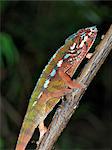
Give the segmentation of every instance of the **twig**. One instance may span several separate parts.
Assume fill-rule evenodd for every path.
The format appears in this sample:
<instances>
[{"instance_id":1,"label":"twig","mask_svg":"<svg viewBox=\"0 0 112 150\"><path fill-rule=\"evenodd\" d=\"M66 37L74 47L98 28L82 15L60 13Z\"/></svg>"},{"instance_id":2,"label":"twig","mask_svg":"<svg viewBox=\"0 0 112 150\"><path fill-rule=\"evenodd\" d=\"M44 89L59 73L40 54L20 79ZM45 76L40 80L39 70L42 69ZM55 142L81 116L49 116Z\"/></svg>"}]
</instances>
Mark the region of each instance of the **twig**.
<instances>
[{"instance_id":1,"label":"twig","mask_svg":"<svg viewBox=\"0 0 112 150\"><path fill-rule=\"evenodd\" d=\"M69 93L66 97L66 101L64 105L64 107L59 107L55 113L55 114L47 132L42 139L38 144L36 150L51 150L54 144L57 140L63 130L66 126L71 117L75 111L81 98L83 95L86 89L82 89L77 95L75 95L76 91L75 89L70 95ZM112 26L111 24L110 28L106 34L103 39L100 43L96 48L94 54L94 55L88 63L89 64L86 64L80 76L77 80L80 82L84 83L85 85L89 86L90 83L100 68L102 64L103 64L105 60L112 48Z\"/></svg>"}]
</instances>

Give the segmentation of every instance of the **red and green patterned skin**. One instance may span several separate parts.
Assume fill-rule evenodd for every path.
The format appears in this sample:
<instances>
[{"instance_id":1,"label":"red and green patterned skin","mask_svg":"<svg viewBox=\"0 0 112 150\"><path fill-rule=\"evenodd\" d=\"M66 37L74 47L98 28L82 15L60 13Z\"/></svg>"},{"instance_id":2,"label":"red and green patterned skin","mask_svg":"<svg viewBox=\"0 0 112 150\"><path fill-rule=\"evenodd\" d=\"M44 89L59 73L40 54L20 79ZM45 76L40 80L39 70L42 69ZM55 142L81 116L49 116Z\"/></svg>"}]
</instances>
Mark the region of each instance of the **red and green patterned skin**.
<instances>
[{"instance_id":1,"label":"red and green patterned skin","mask_svg":"<svg viewBox=\"0 0 112 150\"><path fill-rule=\"evenodd\" d=\"M64 45L58 49L51 59L48 64L43 71L30 98L29 105L25 116L19 136L16 147L16 150L24 150L32 136L34 132L35 128L41 124L54 107L59 101L62 96L70 92L73 88L77 88L81 89L82 87L80 83L76 83L71 80L72 77L75 72L82 61L87 55L89 50L93 44L96 38L97 33L97 29L96 26L92 26L94 27L90 27L83 29L81 29L76 33L72 35L66 40ZM41 133L41 128L40 131Z\"/></svg>"}]
</instances>

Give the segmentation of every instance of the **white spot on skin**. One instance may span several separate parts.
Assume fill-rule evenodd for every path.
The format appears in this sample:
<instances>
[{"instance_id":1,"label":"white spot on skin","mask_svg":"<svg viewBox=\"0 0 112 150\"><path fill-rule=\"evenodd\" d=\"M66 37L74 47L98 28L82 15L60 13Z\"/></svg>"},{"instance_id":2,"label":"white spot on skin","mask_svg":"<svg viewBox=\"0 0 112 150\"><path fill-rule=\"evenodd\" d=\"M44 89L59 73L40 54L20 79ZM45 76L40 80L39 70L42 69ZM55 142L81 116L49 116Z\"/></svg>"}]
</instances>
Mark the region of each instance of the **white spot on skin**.
<instances>
[{"instance_id":1,"label":"white spot on skin","mask_svg":"<svg viewBox=\"0 0 112 150\"><path fill-rule=\"evenodd\" d=\"M81 58L80 57L76 57L75 59L77 62L81 60Z\"/></svg>"},{"instance_id":2,"label":"white spot on skin","mask_svg":"<svg viewBox=\"0 0 112 150\"><path fill-rule=\"evenodd\" d=\"M84 42L87 41L88 37L89 36L85 36L84 38Z\"/></svg>"},{"instance_id":3,"label":"white spot on skin","mask_svg":"<svg viewBox=\"0 0 112 150\"><path fill-rule=\"evenodd\" d=\"M69 61L73 61L72 57L71 59L70 57Z\"/></svg>"},{"instance_id":4,"label":"white spot on skin","mask_svg":"<svg viewBox=\"0 0 112 150\"><path fill-rule=\"evenodd\" d=\"M44 84L44 88L47 88L50 81L49 79L47 80L46 80Z\"/></svg>"},{"instance_id":5,"label":"white spot on skin","mask_svg":"<svg viewBox=\"0 0 112 150\"><path fill-rule=\"evenodd\" d=\"M85 41L87 41L88 37L89 36L85 36L84 39L85 40L82 40L81 44L79 46L81 49L83 46Z\"/></svg>"},{"instance_id":6,"label":"white spot on skin","mask_svg":"<svg viewBox=\"0 0 112 150\"><path fill-rule=\"evenodd\" d=\"M80 48L77 52L78 55L81 51L81 50Z\"/></svg>"},{"instance_id":7,"label":"white spot on skin","mask_svg":"<svg viewBox=\"0 0 112 150\"><path fill-rule=\"evenodd\" d=\"M68 52L73 53L75 52L75 50L71 50Z\"/></svg>"},{"instance_id":8,"label":"white spot on skin","mask_svg":"<svg viewBox=\"0 0 112 150\"><path fill-rule=\"evenodd\" d=\"M70 45L70 49L73 50L75 48L76 44L75 42L71 47Z\"/></svg>"},{"instance_id":9,"label":"white spot on skin","mask_svg":"<svg viewBox=\"0 0 112 150\"><path fill-rule=\"evenodd\" d=\"M68 60L70 64L73 64L74 62L74 58L71 58Z\"/></svg>"},{"instance_id":10,"label":"white spot on skin","mask_svg":"<svg viewBox=\"0 0 112 150\"><path fill-rule=\"evenodd\" d=\"M90 37L92 33L93 32L91 32L87 34L89 35Z\"/></svg>"},{"instance_id":11,"label":"white spot on skin","mask_svg":"<svg viewBox=\"0 0 112 150\"><path fill-rule=\"evenodd\" d=\"M84 44L84 39L79 46L81 48L82 48Z\"/></svg>"},{"instance_id":12,"label":"white spot on skin","mask_svg":"<svg viewBox=\"0 0 112 150\"><path fill-rule=\"evenodd\" d=\"M55 53L52 58L54 59L56 57L56 53Z\"/></svg>"},{"instance_id":13,"label":"white spot on skin","mask_svg":"<svg viewBox=\"0 0 112 150\"><path fill-rule=\"evenodd\" d=\"M56 70L54 68L50 74L51 77L55 76L56 72Z\"/></svg>"},{"instance_id":14,"label":"white spot on skin","mask_svg":"<svg viewBox=\"0 0 112 150\"><path fill-rule=\"evenodd\" d=\"M50 83L50 79L47 79L44 84L43 87L45 90L47 88L49 83ZM51 78L52 77L56 74L56 70L54 68L50 74ZM57 67L61 67L61 66L63 62L63 60L60 60L59 62L58 60ZM39 99L43 92L41 92L38 97L38 99Z\"/></svg>"},{"instance_id":15,"label":"white spot on skin","mask_svg":"<svg viewBox=\"0 0 112 150\"><path fill-rule=\"evenodd\" d=\"M77 44L76 48L78 49L79 47Z\"/></svg>"},{"instance_id":16,"label":"white spot on skin","mask_svg":"<svg viewBox=\"0 0 112 150\"><path fill-rule=\"evenodd\" d=\"M63 60L60 60L59 62L58 60L57 67L61 67L61 66L63 62Z\"/></svg>"},{"instance_id":17,"label":"white spot on skin","mask_svg":"<svg viewBox=\"0 0 112 150\"><path fill-rule=\"evenodd\" d=\"M64 59L66 59L70 56L72 56L70 54L66 54L64 57Z\"/></svg>"},{"instance_id":18,"label":"white spot on skin","mask_svg":"<svg viewBox=\"0 0 112 150\"><path fill-rule=\"evenodd\" d=\"M43 92L41 92L38 96L38 100L40 98Z\"/></svg>"},{"instance_id":19,"label":"white spot on skin","mask_svg":"<svg viewBox=\"0 0 112 150\"><path fill-rule=\"evenodd\" d=\"M31 106L35 106L37 102L38 101L34 101L33 105Z\"/></svg>"}]
</instances>

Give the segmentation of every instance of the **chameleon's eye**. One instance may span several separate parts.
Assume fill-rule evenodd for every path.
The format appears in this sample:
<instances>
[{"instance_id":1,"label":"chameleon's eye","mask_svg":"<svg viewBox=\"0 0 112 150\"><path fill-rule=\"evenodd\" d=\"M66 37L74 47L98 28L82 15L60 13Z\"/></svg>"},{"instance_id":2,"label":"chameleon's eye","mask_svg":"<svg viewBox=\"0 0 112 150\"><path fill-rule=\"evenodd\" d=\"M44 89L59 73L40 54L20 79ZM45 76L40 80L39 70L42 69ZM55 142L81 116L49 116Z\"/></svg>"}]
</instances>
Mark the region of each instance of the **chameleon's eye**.
<instances>
[{"instance_id":1,"label":"chameleon's eye","mask_svg":"<svg viewBox=\"0 0 112 150\"><path fill-rule=\"evenodd\" d=\"M97 30L96 26L93 26L89 28L91 32L97 32Z\"/></svg>"},{"instance_id":2,"label":"chameleon's eye","mask_svg":"<svg viewBox=\"0 0 112 150\"><path fill-rule=\"evenodd\" d=\"M71 46L70 45L70 50L73 51L75 49L76 45L76 43L72 43L74 44Z\"/></svg>"}]
</instances>

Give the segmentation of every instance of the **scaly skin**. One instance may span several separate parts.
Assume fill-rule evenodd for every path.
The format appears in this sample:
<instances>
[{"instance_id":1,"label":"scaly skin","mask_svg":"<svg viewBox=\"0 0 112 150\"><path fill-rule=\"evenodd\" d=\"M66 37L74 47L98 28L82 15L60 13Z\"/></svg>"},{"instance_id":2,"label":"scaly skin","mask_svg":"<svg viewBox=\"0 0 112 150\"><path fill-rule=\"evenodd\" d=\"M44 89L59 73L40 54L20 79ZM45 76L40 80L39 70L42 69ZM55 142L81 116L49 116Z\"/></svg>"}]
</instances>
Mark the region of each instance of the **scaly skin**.
<instances>
[{"instance_id":1,"label":"scaly skin","mask_svg":"<svg viewBox=\"0 0 112 150\"><path fill-rule=\"evenodd\" d=\"M36 127L38 126L40 131L40 139L46 131L46 129L43 125L44 120L54 107L59 101L62 96L72 91L73 88L79 88L79 89L83 88L82 84L76 83L77 82L71 80L72 77L75 72L82 61L87 55L89 50L93 43L95 39L97 34L97 30L96 27L92 27L88 28L79 30L76 34L74 34L68 38L65 42L65 45L62 46L51 59L50 61L43 71L31 96L27 112L26 113L22 126L17 143L16 148L16 150L23 150L25 149L33 134Z\"/></svg>"}]
</instances>

